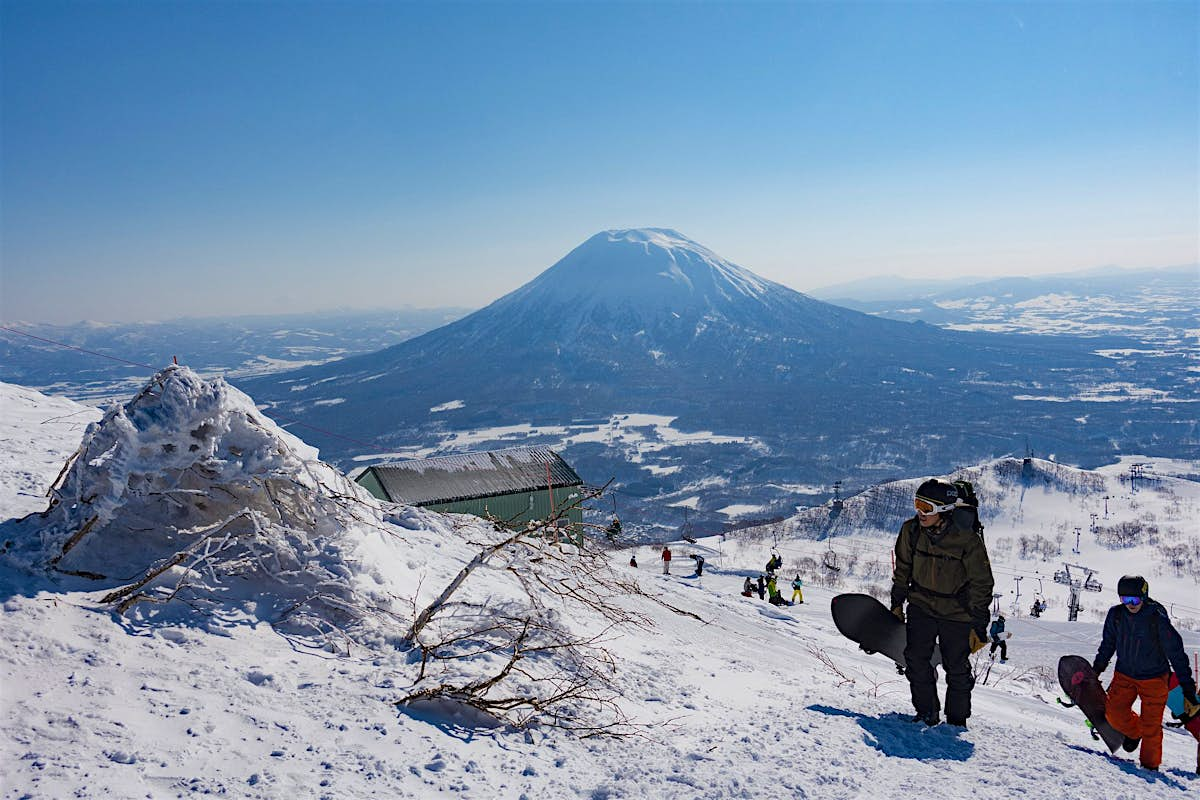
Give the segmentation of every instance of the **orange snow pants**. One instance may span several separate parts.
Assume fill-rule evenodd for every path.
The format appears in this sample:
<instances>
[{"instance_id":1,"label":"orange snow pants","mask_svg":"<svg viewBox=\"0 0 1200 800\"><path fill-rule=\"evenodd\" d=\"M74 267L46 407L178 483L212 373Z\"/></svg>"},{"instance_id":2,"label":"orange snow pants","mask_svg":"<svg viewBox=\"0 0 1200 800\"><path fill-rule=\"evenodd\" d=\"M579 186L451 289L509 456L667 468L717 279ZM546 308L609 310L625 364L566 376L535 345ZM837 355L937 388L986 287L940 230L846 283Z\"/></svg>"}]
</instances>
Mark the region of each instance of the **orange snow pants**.
<instances>
[{"instance_id":1,"label":"orange snow pants","mask_svg":"<svg viewBox=\"0 0 1200 800\"><path fill-rule=\"evenodd\" d=\"M1162 755L1162 722L1168 694L1167 675L1141 680L1136 680L1116 671L1107 692L1106 719L1113 727L1128 737L1141 740L1139 758L1142 767L1155 768L1160 766ZM1141 698L1140 714L1133 712L1132 707L1135 700Z\"/></svg>"}]
</instances>

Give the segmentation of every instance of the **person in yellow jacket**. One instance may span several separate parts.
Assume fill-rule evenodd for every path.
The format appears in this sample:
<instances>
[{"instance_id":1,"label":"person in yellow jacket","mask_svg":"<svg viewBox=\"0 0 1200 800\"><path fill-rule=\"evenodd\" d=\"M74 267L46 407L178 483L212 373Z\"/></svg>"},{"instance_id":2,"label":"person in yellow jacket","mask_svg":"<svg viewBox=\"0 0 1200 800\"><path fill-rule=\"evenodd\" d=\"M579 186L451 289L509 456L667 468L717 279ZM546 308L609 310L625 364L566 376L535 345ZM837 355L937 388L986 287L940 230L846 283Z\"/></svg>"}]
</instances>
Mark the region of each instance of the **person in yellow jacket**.
<instances>
[{"instance_id":1,"label":"person in yellow jacket","mask_svg":"<svg viewBox=\"0 0 1200 800\"><path fill-rule=\"evenodd\" d=\"M994 580L982 534L954 512L959 498L956 485L932 479L920 484L914 502L916 515L903 523L895 545L895 564L891 594L891 612L906 623L907 643L904 653L913 706L917 714L912 719L932 726L940 723L936 673L931 661L934 646L939 646L946 675L945 713L948 724L964 727L971 714L971 694L974 684L968 657L986 643ZM977 521L973 513L966 518Z\"/></svg>"}]
</instances>

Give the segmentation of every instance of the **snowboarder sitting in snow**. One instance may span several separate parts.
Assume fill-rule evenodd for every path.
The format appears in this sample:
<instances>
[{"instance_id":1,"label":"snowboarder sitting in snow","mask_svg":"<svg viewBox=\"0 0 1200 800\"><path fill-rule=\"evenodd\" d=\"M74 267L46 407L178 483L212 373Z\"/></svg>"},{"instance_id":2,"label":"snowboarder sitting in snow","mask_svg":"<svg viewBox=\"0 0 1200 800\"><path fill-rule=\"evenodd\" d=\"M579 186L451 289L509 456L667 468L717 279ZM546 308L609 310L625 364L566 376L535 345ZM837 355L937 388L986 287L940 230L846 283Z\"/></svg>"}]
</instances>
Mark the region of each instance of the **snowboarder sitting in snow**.
<instances>
[{"instance_id":1,"label":"snowboarder sitting in snow","mask_svg":"<svg viewBox=\"0 0 1200 800\"><path fill-rule=\"evenodd\" d=\"M894 548L895 564L891 594L891 612L906 623L907 643L904 654L916 720L932 726L940 721L935 671L930 662L935 644L940 647L947 683L945 710L947 723L964 727L971 713L971 694L974 684L968 656L986 642L994 581L983 537L972 528L956 524L953 513L958 499L958 489L950 483L932 479L920 484L914 502L917 514L902 525ZM906 619L904 608L906 600L909 606Z\"/></svg>"},{"instance_id":2,"label":"snowboarder sitting in snow","mask_svg":"<svg viewBox=\"0 0 1200 800\"><path fill-rule=\"evenodd\" d=\"M637 568L638 565L636 559L636 554L632 554L629 563L629 567Z\"/></svg>"},{"instance_id":3,"label":"snowboarder sitting in snow","mask_svg":"<svg viewBox=\"0 0 1200 800\"><path fill-rule=\"evenodd\" d=\"M794 605L797 601L801 604L804 603L802 591L802 585L804 584L797 573L792 583L793 593L791 601Z\"/></svg>"},{"instance_id":4,"label":"snowboarder sitting in snow","mask_svg":"<svg viewBox=\"0 0 1200 800\"><path fill-rule=\"evenodd\" d=\"M1168 695L1169 671L1173 667L1186 702L1197 705L1196 683L1179 633L1170 621L1166 609L1148 596L1148 584L1143 577L1126 575L1119 580L1117 588L1121 603L1110 608L1104 624L1102 640L1092 666L1098 676L1103 673L1114 653L1117 659L1113 679L1107 690L1106 718L1111 725L1125 736L1123 749L1131 753L1140 746L1139 760L1142 766L1150 770L1159 769L1162 753L1162 718ZM1140 714L1132 711L1134 699L1140 699Z\"/></svg>"},{"instance_id":5,"label":"snowboarder sitting in snow","mask_svg":"<svg viewBox=\"0 0 1200 800\"><path fill-rule=\"evenodd\" d=\"M751 597L754 591L754 586L749 576L748 575L745 579L742 592L742 595L746 597Z\"/></svg>"},{"instance_id":6,"label":"snowboarder sitting in snow","mask_svg":"<svg viewBox=\"0 0 1200 800\"><path fill-rule=\"evenodd\" d=\"M991 640L991 646L989 651L989 655L994 658L995 651L999 647L1001 654L1001 663L1007 662L1007 643L1004 636L1005 630L1005 617L1001 614L997 618L990 626L989 633Z\"/></svg>"},{"instance_id":7,"label":"snowboarder sitting in snow","mask_svg":"<svg viewBox=\"0 0 1200 800\"><path fill-rule=\"evenodd\" d=\"M790 605L784 601L780 592L774 574L768 578L766 586L769 596L768 602L775 606L786 605Z\"/></svg>"}]
</instances>

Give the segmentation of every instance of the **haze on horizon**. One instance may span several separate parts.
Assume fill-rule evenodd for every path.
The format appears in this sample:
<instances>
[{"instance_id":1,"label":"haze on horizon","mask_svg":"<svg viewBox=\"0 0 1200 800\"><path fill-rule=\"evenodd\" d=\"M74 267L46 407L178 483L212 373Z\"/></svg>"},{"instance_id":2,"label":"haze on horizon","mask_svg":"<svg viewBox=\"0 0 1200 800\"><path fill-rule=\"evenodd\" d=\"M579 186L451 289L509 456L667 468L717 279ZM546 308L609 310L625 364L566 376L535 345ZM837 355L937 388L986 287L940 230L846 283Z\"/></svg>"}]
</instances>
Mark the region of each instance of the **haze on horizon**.
<instances>
[{"instance_id":1,"label":"haze on horizon","mask_svg":"<svg viewBox=\"0 0 1200 800\"><path fill-rule=\"evenodd\" d=\"M601 229L671 227L742 267L801 291L876 274L923 278L1045 274L1103 266L1156 267L1200 262L1200 105L1199 6L1194 3L591 3L131 3L6 0L0 8L3 94L0 129L0 319L55 322L297 312L339 307L482 306L531 279Z\"/></svg>"}]
</instances>

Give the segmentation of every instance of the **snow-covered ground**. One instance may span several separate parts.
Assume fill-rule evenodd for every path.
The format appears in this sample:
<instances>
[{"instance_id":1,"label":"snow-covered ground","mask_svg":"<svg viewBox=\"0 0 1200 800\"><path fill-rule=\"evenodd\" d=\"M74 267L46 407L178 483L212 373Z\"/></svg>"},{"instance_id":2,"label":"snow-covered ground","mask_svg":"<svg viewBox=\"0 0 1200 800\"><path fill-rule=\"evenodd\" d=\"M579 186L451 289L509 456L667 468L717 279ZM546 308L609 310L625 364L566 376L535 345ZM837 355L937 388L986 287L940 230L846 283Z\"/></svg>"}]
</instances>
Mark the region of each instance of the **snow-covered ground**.
<instances>
[{"instance_id":1,"label":"snow-covered ground","mask_svg":"<svg viewBox=\"0 0 1200 800\"><path fill-rule=\"evenodd\" d=\"M407 652L348 640L334 652L286 632L240 605L200 626L184 614L173 620L117 615L86 582L19 570L12 559L0 559L3 623L0 770L5 798L229 796L276 798L690 798L1098 798L1113 800L1190 796L1197 790L1195 739L1172 729L1165 732L1163 772L1142 772L1130 757L1111 757L1089 738L1080 713L1057 706L1052 665L1065 652L1093 656L1100 632L1095 621L1013 620L1008 664L977 657L979 679L969 731L912 725L905 681L882 656L867 656L837 634L828 613L835 587L806 586L805 604L781 609L738 594L745 575L758 575L771 544L753 538L674 543L676 572L691 566L688 553L706 556L705 576L661 575L653 550L641 547L637 572L627 566L629 551L613 552L612 563L662 603L633 596L624 601L652 624L617 632L604 647L616 658L620 703L634 724L627 738L581 738L547 726L519 732L443 706L415 712L394 706L416 675ZM368 523L389 534L344 563L352 580L370 574L425 604L475 552L451 519L422 512L403 517L394 512ZM91 409L38 406L39 398L0 384L5 429L0 444L0 518L21 516L59 473L83 431L50 437L29 430L58 415ZM503 570L484 569L466 579L474 597L500 603L508 587ZM812 542L781 543L785 573L801 554ZM29 400L18 421L10 411L17 395ZM1185 633L1190 654L1200 649L1200 635ZM1094 596L1097 607L1116 599L1108 592ZM19 487L7 477L30 475Z\"/></svg>"}]
</instances>

